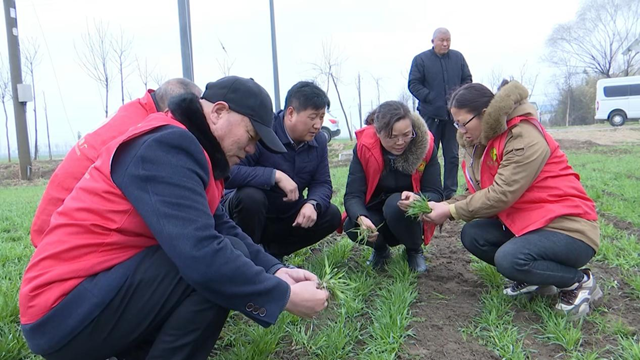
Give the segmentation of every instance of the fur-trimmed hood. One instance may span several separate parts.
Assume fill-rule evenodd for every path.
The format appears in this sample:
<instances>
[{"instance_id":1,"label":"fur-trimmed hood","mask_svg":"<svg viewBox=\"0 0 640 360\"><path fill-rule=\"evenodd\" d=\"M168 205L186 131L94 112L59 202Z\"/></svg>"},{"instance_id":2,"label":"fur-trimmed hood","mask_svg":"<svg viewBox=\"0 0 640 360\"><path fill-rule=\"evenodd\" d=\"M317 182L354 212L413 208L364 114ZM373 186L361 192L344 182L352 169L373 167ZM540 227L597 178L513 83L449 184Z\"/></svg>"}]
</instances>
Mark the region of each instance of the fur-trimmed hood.
<instances>
[{"instance_id":1,"label":"fur-trimmed hood","mask_svg":"<svg viewBox=\"0 0 640 360\"><path fill-rule=\"evenodd\" d=\"M412 115L412 124L414 131L415 129L416 136L409 144L403 153L395 158L394 164L394 168L406 174L413 174L423 160L427 152L430 145L428 133L428 130L424 121L420 115L414 112Z\"/></svg>"},{"instance_id":2,"label":"fur-trimmed hood","mask_svg":"<svg viewBox=\"0 0 640 360\"><path fill-rule=\"evenodd\" d=\"M507 130L507 121L517 116L529 114L537 118L537 112L534 106L528 102L529 91L517 81L511 81L497 92L487 109L481 120L482 130L479 143L485 146L489 141ZM459 144L466 148L470 148L476 145L469 142L464 139L464 134L458 132L457 136Z\"/></svg>"}]
</instances>

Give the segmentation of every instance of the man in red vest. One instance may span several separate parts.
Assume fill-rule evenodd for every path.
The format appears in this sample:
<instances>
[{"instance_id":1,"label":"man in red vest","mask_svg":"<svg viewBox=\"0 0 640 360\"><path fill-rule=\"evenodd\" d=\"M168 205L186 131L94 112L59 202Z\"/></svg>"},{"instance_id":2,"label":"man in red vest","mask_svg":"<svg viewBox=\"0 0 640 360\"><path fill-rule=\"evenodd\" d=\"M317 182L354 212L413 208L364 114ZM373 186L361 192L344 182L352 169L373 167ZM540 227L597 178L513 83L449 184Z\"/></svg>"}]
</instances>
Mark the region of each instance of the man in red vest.
<instances>
[{"instance_id":1,"label":"man in red vest","mask_svg":"<svg viewBox=\"0 0 640 360\"><path fill-rule=\"evenodd\" d=\"M258 140L270 151L285 151L272 129L272 102L266 90L252 80L231 76L208 84L201 100L191 92L176 96L169 103L170 113L154 113L103 148L93 164L52 217L50 225L25 271L19 296L21 328L31 350L47 359L104 359L114 356L120 359L207 359L232 308L264 327L272 326L284 309L301 317L312 317L327 306L328 292L317 288L317 277L306 270L287 268L257 245L232 222L219 204L230 167L254 151Z\"/></svg>"},{"instance_id":2,"label":"man in red vest","mask_svg":"<svg viewBox=\"0 0 640 360\"><path fill-rule=\"evenodd\" d=\"M163 112L167 110L168 102L171 97L186 92L190 92L200 96L202 91L199 87L189 80L181 78L176 78L164 82L156 91L148 90L143 97L129 102L121 107L116 113L97 129L83 137L69 152L53 174L41 199L35 214L30 233L32 243L36 248L41 241L44 234L48 228L53 214L61 205L89 168L96 161L99 151L110 142L122 135L130 128L140 123L148 116L157 112Z\"/></svg>"}]
</instances>

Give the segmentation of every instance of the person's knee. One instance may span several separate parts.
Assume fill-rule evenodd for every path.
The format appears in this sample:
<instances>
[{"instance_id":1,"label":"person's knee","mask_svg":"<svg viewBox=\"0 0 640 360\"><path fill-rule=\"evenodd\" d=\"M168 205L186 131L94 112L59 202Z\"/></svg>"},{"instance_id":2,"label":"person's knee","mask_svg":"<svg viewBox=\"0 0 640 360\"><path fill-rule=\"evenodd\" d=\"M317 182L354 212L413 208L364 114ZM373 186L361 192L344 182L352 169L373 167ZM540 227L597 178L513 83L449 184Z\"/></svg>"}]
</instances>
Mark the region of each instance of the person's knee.
<instances>
[{"instance_id":1,"label":"person's knee","mask_svg":"<svg viewBox=\"0 0 640 360\"><path fill-rule=\"evenodd\" d=\"M257 188L253 187L244 187L236 190L233 196L233 201L236 207L241 207L246 206L246 208L254 211L258 211L261 209L266 209L268 205L266 194L261 190Z\"/></svg>"},{"instance_id":2,"label":"person's knee","mask_svg":"<svg viewBox=\"0 0 640 360\"><path fill-rule=\"evenodd\" d=\"M251 258L248 250L244 243L242 241L235 237L227 236L227 238L233 247L240 252L247 258Z\"/></svg>"},{"instance_id":3,"label":"person's knee","mask_svg":"<svg viewBox=\"0 0 640 360\"><path fill-rule=\"evenodd\" d=\"M506 244L499 248L494 257L494 261L497 271L506 277L513 280L519 280L523 279L523 274L525 274L530 267L532 261L527 255L518 249L514 248L514 246L510 246Z\"/></svg>"},{"instance_id":4,"label":"person's knee","mask_svg":"<svg viewBox=\"0 0 640 360\"><path fill-rule=\"evenodd\" d=\"M323 215L327 217L328 228L332 229L332 232L338 229L338 228L341 224L342 220L342 214L341 214L339 209L334 204L330 204L328 208L323 214Z\"/></svg>"},{"instance_id":5,"label":"person's knee","mask_svg":"<svg viewBox=\"0 0 640 360\"><path fill-rule=\"evenodd\" d=\"M405 219L405 213L398 205L399 200L400 202L401 197L401 193L394 193L386 199L383 209L384 218L389 220L392 219L396 220L397 219Z\"/></svg>"},{"instance_id":6,"label":"person's knee","mask_svg":"<svg viewBox=\"0 0 640 360\"><path fill-rule=\"evenodd\" d=\"M474 250L478 248L478 242L477 237L478 231L482 231L474 220L470 222L466 223L463 227L460 235L463 246L470 252L474 253Z\"/></svg>"}]
</instances>

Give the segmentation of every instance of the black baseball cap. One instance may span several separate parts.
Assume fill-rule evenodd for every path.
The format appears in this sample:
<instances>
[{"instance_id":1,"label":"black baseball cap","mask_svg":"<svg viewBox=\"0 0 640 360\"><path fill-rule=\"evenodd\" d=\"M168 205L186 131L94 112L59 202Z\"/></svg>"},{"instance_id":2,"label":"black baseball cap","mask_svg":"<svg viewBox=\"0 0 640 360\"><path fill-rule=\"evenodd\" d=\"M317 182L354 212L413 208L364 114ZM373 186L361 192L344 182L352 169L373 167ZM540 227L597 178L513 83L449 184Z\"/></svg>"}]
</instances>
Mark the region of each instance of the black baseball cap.
<instances>
[{"instance_id":1,"label":"black baseball cap","mask_svg":"<svg viewBox=\"0 0 640 360\"><path fill-rule=\"evenodd\" d=\"M246 78L235 76L226 76L214 82L208 82L201 98L212 103L222 101L228 104L231 110L249 118L254 128L260 137L261 144L271 151L278 153L285 153L286 150L282 143L272 129L274 116L271 99L267 91L251 78Z\"/></svg>"}]
</instances>

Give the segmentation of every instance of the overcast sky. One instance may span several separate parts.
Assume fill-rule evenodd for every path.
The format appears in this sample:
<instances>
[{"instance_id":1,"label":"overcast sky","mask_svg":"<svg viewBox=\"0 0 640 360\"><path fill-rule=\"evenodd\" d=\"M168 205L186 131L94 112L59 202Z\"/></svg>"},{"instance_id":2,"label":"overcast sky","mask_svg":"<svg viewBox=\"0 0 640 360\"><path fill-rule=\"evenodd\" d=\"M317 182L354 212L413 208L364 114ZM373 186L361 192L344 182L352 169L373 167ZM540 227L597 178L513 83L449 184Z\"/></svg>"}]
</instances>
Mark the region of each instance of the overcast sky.
<instances>
[{"instance_id":1,"label":"overcast sky","mask_svg":"<svg viewBox=\"0 0 640 360\"><path fill-rule=\"evenodd\" d=\"M541 0L536 2L507 0L450 0L446 1L404 0L325 0L321 2L302 0L275 0L275 5L281 100L295 82L316 77L312 64L320 61L323 42L332 43L342 59L339 86L347 114L357 122L357 98L355 79L359 71L363 80L363 113L367 113L378 100L374 78L380 78L382 101L396 99L406 90L406 78L413 56L431 47L433 29L446 26L452 33L452 48L462 52L468 62L474 81L489 84L492 71L517 77L524 63L530 76L540 73L533 98L541 104L556 90L553 81L555 70L541 60L545 52L545 42L555 25L573 19L580 4L579 0ZM35 37L40 44L41 63L36 67L40 152L46 154L42 90L46 93L52 143L71 147L78 131L84 135L104 121L103 90L81 70L74 46L82 49L81 34L96 21L103 21L114 34L120 29L133 38L133 54L166 79L182 76L177 5L177 0L65 0L16 0L21 43ZM225 47L233 64L231 72L236 75L255 78L274 97L268 0L241 0L229 1L191 0L191 12L195 82L202 87L223 75L217 62L226 59L219 42ZM145 91L134 64L125 85L126 99L141 97ZM344 133L346 128L335 91L328 91L332 101L331 113L339 119ZM119 82L114 80L109 105L111 114L120 106ZM5 26L2 26L0 53L8 68ZM11 144L16 149L14 121L10 103L6 103L9 111ZM0 154L6 154L6 137L3 123L0 139ZM27 111L31 138L33 143L33 111L30 103Z\"/></svg>"}]
</instances>

